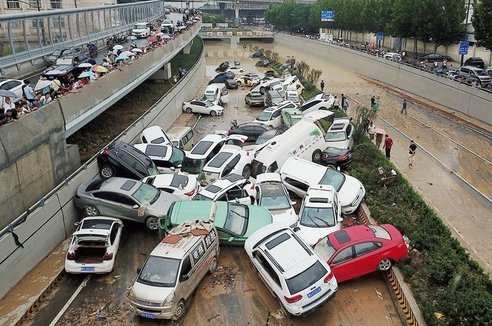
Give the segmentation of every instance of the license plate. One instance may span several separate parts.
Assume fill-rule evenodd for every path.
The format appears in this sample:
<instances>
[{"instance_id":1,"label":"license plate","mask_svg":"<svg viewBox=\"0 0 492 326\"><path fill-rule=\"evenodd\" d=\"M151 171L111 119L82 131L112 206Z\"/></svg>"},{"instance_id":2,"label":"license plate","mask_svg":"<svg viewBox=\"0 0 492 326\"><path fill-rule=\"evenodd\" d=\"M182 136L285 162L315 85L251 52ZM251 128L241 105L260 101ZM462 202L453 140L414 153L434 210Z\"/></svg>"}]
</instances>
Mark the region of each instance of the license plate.
<instances>
[{"instance_id":1,"label":"license plate","mask_svg":"<svg viewBox=\"0 0 492 326\"><path fill-rule=\"evenodd\" d=\"M320 292L321 292L321 287L317 287L316 289L312 291L307 294L308 298L310 298L314 296Z\"/></svg>"},{"instance_id":2,"label":"license plate","mask_svg":"<svg viewBox=\"0 0 492 326\"><path fill-rule=\"evenodd\" d=\"M154 319L156 318L154 314L150 313L142 312L137 313L142 317L150 319Z\"/></svg>"},{"instance_id":3,"label":"license plate","mask_svg":"<svg viewBox=\"0 0 492 326\"><path fill-rule=\"evenodd\" d=\"M95 271L95 267L81 267L81 271L84 272L91 272Z\"/></svg>"}]
</instances>

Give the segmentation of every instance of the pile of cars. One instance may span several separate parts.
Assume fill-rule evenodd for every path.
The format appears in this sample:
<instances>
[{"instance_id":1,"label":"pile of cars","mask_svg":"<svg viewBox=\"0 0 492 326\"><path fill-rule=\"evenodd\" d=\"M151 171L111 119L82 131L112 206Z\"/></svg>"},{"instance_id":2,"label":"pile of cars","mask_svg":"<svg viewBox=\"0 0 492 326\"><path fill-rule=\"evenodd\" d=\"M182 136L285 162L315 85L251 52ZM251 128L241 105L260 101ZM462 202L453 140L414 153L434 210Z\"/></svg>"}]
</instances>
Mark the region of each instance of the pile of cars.
<instances>
[{"instance_id":1,"label":"pile of cars","mask_svg":"<svg viewBox=\"0 0 492 326\"><path fill-rule=\"evenodd\" d=\"M165 236L150 254L127 293L130 304L139 316L152 319L181 319L185 313L187 300L206 274L215 270L219 261L219 244L242 246L265 285L277 299L285 316L300 316L309 313L331 299L337 292L339 283L377 270L385 271L408 254L408 241L392 225L343 227L343 221L357 210L365 195L365 189L360 181L336 168L350 163L351 157L353 126L349 118L334 118L329 109L332 97L322 94L300 105L292 101L284 101L261 112L256 121L238 125L228 132L218 131L208 134L188 150L186 144L192 136L182 130L179 140L156 125L145 129L140 136L141 143L132 145L116 140L98 154L101 178L89 180L81 184L74 199L74 205L87 217L80 222L73 236L66 258L65 269L71 273L108 273L113 269L124 219L143 223L149 230L162 232ZM296 110L301 117L289 126L285 125L281 115L285 111ZM221 91L216 89L211 95L210 100L219 101ZM297 86L296 78L282 81Z\"/></svg>"}]
</instances>

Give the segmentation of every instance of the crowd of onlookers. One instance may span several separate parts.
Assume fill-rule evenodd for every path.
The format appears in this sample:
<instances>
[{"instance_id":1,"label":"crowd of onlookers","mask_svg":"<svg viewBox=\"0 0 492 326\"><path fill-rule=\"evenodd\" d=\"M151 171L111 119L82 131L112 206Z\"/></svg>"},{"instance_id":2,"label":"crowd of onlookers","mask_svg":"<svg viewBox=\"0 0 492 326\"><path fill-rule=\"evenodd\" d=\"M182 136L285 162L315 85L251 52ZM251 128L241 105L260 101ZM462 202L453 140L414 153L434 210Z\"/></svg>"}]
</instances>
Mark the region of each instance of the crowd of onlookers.
<instances>
[{"instance_id":1,"label":"crowd of onlookers","mask_svg":"<svg viewBox=\"0 0 492 326\"><path fill-rule=\"evenodd\" d=\"M8 97L0 97L0 125L14 122L26 114L39 109L52 101L69 93L78 92L86 85L94 82L114 70L121 70L125 65L130 64L135 60L149 52L162 46L173 40L179 32L188 30L192 23L187 23L185 29L178 30L175 34L169 35L160 32L159 28L154 28L150 35L147 39L148 43L145 47L138 47L136 43L132 41L130 45L126 48L120 46L118 49L110 49L103 59L100 65L96 65L96 62L92 59L88 61L94 66L88 68L76 77L72 72L62 77L53 79L42 88L36 91L30 80L25 79L22 88L22 98L15 103ZM180 77L187 72L180 66L179 73ZM44 81L48 81L45 77L41 77L39 82ZM191 17L186 16L187 19L193 19L192 15ZM176 77L173 82L177 82Z\"/></svg>"}]
</instances>

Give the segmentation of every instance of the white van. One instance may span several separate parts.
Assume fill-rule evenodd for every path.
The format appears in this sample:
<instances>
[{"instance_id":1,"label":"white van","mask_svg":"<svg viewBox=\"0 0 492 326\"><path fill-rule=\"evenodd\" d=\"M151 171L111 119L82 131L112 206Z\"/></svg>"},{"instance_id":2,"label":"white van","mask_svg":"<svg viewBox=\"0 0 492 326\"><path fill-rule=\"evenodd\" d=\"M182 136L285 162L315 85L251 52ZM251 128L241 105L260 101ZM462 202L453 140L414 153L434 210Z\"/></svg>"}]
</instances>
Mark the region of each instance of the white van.
<instances>
[{"instance_id":1,"label":"white van","mask_svg":"<svg viewBox=\"0 0 492 326\"><path fill-rule=\"evenodd\" d=\"M261 173L272 172L277 172L289 157L298 157L318 162L320 161L322 152L328 145L325 139L328 123L323 126L321 120L330 120L334 113L327 111L316 111L308 114L282 134L275 137L277 139L270 143L258 153L256 157L251 164L251 176L254 178Z\"/></svg>"},{"instance_id":2,"label":"white van","mask_svg":"<svg viewBox=\"0 0 492 326\"><path fill-rule=\"evenodd\" d=\"M295 90L299 96L304 90L304 87L297 76L293 75L295 76L291 76L284 79L282 83L283 88L287 91L288 90Z\"/></svg>"},{"instance_id":3,"label":"white van","mask_svg":"<svg viewBox=\"0 0 492 326\"><path fill-rule=\"evenodd\" d=\"M183 150L185 149L189 149L192 147L191 144L191 140L194 134L193 129L190 127L177 126L172 128L166 133L172 143L172 146L176 147ZM185 145L190 144L189 147Z\"/></svg>"},{"instance_id":4,"label":"white van","mask_svg":"<svg viewBox=\"0 0 492 326\"><path fill-rule=\"evenodd\" d=\"M226 103L229 103L229 92L224 83L216 83L208 85L204 93L204 100L206 100L214 103L220 105L222 105Z\"/></svg>"},{"instance_id":5,"label":"white van","mask_svg":"<svg viewBox=\"0 0 492 326\"><path fill-rule=\"evenodd\" d=\"M148 257L143 267L139 269L137 278L128 292L131 307L135 309L137 314L142 317L152 319L168 319L179 320L185 315L186 307L186 302L207 273L213 273L218 266L219 246L217 232L212 222L194 221L188 221L171 230L169 234L157 245Z\"/></svg>"}]
</instances>

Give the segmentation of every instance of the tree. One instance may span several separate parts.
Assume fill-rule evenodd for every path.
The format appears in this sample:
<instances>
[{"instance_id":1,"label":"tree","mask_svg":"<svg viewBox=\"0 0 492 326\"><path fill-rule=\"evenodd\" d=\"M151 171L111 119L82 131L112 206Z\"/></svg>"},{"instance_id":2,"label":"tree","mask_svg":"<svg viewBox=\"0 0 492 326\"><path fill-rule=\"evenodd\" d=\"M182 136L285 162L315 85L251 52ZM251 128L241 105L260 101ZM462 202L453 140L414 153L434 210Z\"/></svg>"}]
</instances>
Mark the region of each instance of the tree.
<instances>
[{"instance_id":1,"label":"tree","mask_svg":"<svg viewBox=\"0 0 492 326\"><path fill-rule=\"evenodd\" d=\"M492 0L481 0L481 2L475 4L473 8L472 24L475 30L475 37L479 46L483 46L488 49L492 51Z\"/></svg>"}]
</instances>

